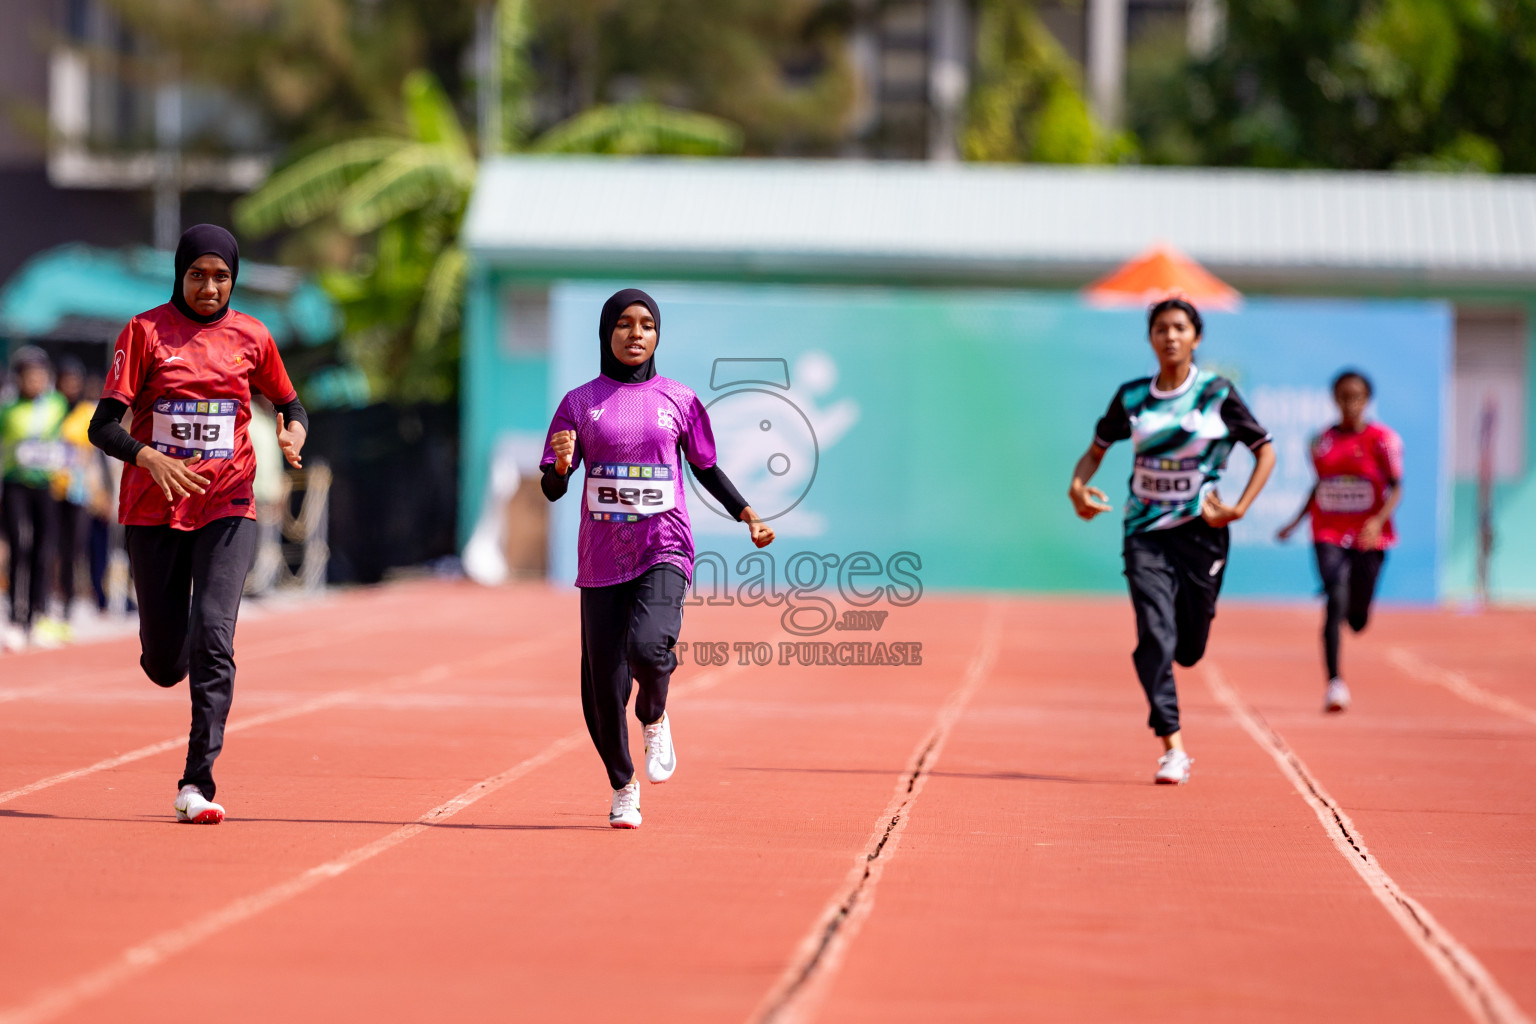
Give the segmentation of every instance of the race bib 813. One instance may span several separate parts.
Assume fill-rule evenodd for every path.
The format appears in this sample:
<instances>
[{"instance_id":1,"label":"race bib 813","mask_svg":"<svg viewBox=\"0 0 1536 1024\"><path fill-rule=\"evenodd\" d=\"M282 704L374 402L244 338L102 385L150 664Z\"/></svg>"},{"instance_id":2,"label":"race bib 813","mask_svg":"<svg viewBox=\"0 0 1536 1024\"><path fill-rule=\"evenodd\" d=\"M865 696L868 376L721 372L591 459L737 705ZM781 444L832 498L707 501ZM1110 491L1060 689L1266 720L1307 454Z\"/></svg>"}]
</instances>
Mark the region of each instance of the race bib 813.
<instances>
[{"instance_id":1,"label":"race bib 813","mask_svg":"<svg viewBox=\"0 0 1536 1024\"><path fill-rule=\"evenodd\" d=\"M631 522L676 508L676 486L673 468L666 465L644 464L597 464L589 466L586 479L585 500L589 515L594 521L615 522Z\"/></svg>"},{"instance_id":2,"label":"race bib 813","mask_svg":"<svg viewBox=\"0 0 1536 1024\"><path fill-rule=\"evenodd\" d=\"M202 400L160 399L153 404L153 447L164 454L183 459L197 453L206 459L229 458L234 454L235 425L240 403L234 400Z\"/></svg>"}]
</instances>

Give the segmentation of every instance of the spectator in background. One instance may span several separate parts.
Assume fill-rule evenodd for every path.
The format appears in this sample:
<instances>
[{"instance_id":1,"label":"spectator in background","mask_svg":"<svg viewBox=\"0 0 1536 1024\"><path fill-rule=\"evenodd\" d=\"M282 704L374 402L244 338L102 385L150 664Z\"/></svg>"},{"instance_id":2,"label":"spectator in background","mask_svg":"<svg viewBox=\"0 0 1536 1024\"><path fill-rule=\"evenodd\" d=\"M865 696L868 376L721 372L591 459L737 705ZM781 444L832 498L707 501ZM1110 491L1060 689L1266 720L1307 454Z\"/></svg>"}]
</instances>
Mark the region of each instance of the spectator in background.
<instances>
[{"instance_id":1,"label":"spectator in background","mask_svg":"<svg viewBox=\"0 0 1536 1024\"><path fill-rule=\"evenodd\" d=\"M110 561L111 540L117 516L116 499L118 480L113 468L120 469L121 464L108 459L92 446L92 456L96 469L92 475L95 483L89 484L87 542L90 580L98 612L108 611L109 599L106 582ZM104 387L104 376L99 373L88 374L84 392L86 396L99 395ZM96 403L93 399L90 403L93 415Z\"/></svg>"},{"instance_id":2,"label":"spectator in background","mask_svg":"<svg viewBox=\"0 0 1536 1024\"><path fill-rule=\"evenodd\" d=\"M0 514L10 555L9 583L10 621L3 632L4 647L23 650L31 641L41 646L53 646L62 640L58 624L46 618L55 561L58 515L53 489L65 462L65 445L60 432L69 408L65 398L52 388L50 360L42 350L28 345L14 353L12 363L18 396L0 410L0 460L3 489L0 493Z\"/></svg>"},{"instance_id":3,"label":"spectator in background","mask_svg":"<svg viewBox=\"0 0 1536 1024\"><path fill-rule=\"evenodd\" d=\"M86 537L89 504L93 488L99 491L102 487L101 480L93 480L93 475L100 477L101 454L90 444L87 434L90 419L97 403L86 397L84 367L77 358L65 357L58 362L56 389L70 407L60 430L65 444L65 468L55 479L54 495L58 512L57 580L62 610L62 639L69 639L69 628L82 550Z\"/></svg>"}]
</instances>

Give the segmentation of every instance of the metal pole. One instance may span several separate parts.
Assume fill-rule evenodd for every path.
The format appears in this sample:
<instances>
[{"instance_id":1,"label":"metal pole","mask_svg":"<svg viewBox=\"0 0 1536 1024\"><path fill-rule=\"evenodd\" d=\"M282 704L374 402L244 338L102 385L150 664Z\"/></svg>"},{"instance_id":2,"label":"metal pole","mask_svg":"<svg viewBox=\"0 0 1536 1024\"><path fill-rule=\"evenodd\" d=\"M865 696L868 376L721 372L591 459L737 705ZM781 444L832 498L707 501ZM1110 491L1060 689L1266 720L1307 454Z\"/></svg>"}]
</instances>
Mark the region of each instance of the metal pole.
<instances>
[{"instance_id":1,"label":"metal pole","mask_svg":"<svg viewBox=\"0 0 1536 1024\"><path fill-rule=\"evenodd\" d=\"M967 10L963 0L934 0L930 13L930 53L928 86L930 113L929 160L940 162L956 162L960 156L959 138L963 123L963 107L969 84Z\"/></svg>"},{"instance_id":2,"label":"metal pole","mask_svg":"<svg viewBox=\"0 0 1536 1024\"><path fill-rule=\"evenodd\" d=\"M1090 100L1096 115L1107 127L1120 126L1123 105L1127 24L1127 0L1088 0L1088 72L1090 88Z\"/></svg>"},{"instance_id":3,"label":"metal pole","mask_svg":"<svg viewBox=\"0 0 1536 1024\"><path fill-rule=\"evenodd\" d=\"M155 101L155 119L157 150L154 192L154 246L162 250L174 250L181 234L180 146L182 131L182 98L181 85L174 77L158 86Z\"/></svg>"}]
</instances>

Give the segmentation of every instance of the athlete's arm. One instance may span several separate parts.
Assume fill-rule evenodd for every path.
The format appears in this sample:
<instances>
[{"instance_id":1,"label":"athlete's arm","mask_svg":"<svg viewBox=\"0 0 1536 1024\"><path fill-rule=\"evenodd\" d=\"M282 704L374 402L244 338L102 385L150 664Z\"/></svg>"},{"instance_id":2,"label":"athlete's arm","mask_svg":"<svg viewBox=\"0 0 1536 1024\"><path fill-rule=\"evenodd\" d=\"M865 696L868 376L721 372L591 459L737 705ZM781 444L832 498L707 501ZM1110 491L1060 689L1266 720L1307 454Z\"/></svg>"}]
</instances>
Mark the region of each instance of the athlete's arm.
<instances>
[{"instance_id":1,"label":"athlete's arm","mask_svg":"<svg viewBox=\"0 0 1536 1024\"><path fill-rule=\"evenodd\" d=\"M1108 503L1107 496L1103 491L1087 485L1099 468L1107 448L1101 446L1096 440L1079 459L1074 469L1069 491L1069 497L1078 516L1086 521L1104 512L1112 511L1113 506Z\"/></svg>"},{"instance_id":2,"label":"athlete's arm","mask_svg":"<svg viewBox=\"0 0 1536 1024\"><path fill-rule=\"evenodd\" d=\"M1359 547L1365 550L1373 550L1377 547L1382 532L1400 503L1402 492L1401 479L1392 480L1385 496L1382 508L1363 524L1358 537Z\"/></svg>"},{"instance_id":3,"label":"athlete's arm","mask_svg":"<svg viewBox=\"0 0 1536 1024\"><path fill-rule=\"evenodd\" d=\"M108 455L128 464L134 464L139 449L146 447L143 443L134 439L122 425L121 421L129 406L117 399L103 398L97 404L87 429L87 436L91 444Z\"/></svg>"},{"instance_id":4,"label":"athlete's arm","mask_svg":"<svg viewBox=\"0 0 1536 1024\"><path fill-rule=\"evenodd\" d=\"M274 403L274 409L277 415L276 431L284 457L294 468L302 468L301 452L307 438L308 422L307 413L296 395L291 401L279 404Z\"/></svg>"},{"instance_id":5,"label":"athlete's arm","mask_svg":"<svg viewBox=\"0 0 1536 1024\"><path fill-rule=\"evenodd\" d=\"M541 489L548 500L552 502L557 500L565 494L569 485L569 474L561 473L552 462L541 465Z\"/></svg>"},{"instance_id":6,"label":"athlete's arm","mask_svg":"<svg viewBox=\"0 0 1536 1024\"><path fill-rule=\"evenodd\" d=\"M1301 523L1310 513L1316 493L1316 485L1314 485L1303 505L1291 522L1281 528L1277 533L1277 540L1283 542L1288 540Z\"/></svg>"},{"instance_id":7,"label":"athlete's arm","mask_svg":"<svg viewBox=\"0 0 1536 1024\"><path fill-rule=\"evenodd\" d=\"M731 481L720 469L718 463L707 468L702 468L690 462L689 467L695 478L704 488L718 502L732 519L745 522L741 514L748 508L748 504Z\"/></svg>"},{"instance_id":8,"label":"athlete's arm","mask_svg":"<svg viewBox=\"0 0 1536 1024\"><path fill-rule=\"evenodd\" d=\"M1239 500L1235 505L1229 506L1221 501L1214 490L1208 492L1202 506L1202 516L1212 527L1222 527L1244 516L1270 477L1276 463L1274 446L1266 440L1254 451L1255 467Z\"/></svg>"}]
</instances>

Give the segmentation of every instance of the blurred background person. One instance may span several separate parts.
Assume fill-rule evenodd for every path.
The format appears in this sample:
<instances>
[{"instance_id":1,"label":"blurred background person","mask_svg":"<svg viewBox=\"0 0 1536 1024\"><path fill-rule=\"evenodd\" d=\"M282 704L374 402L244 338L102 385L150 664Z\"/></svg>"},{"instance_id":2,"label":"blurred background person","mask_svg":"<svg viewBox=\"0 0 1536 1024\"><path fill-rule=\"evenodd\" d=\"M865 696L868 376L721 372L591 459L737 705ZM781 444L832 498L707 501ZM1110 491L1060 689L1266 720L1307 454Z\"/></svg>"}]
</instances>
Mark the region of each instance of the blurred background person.
<instances>
[{"instance_id":1,"label":"blurred background person","mask_svg":"<svg viewBox=\"0 0 1536 1024\"><path fill-rule=\"evenodd\" d=\"M85 368L79 360L67 356L59 359L56 377L56 389L66 402L69 410L60 429L64 444L64 469L53 479L58 522L56 582L60 611L60 640L72 639L70 626L78 579L86 543L92 489L101 490L101 481L92 479L100 474L100 455L88 441L87 428L97 402L87 398Z\"/></svg>"},{"instance_id":2,"label":"blurred background person","mask_svg":"<svg viewBox=\"0 0 1536 1024\"><path fill-rule=\"evenodd\" d=\"M15 650L24 649L31 641L47 647L60 641L58 624L45 620L56 555L58 512L54 494L55 478L65 469L65 445L61 433L69 403L52 387L52 366L43 350L26 345L11 357L18 394L0 410L0 459L3 466L3 490L0 494L0 516L10 555L9 573L10 619L4 631L4 647Z\"/></svg>"}]
</instances>

